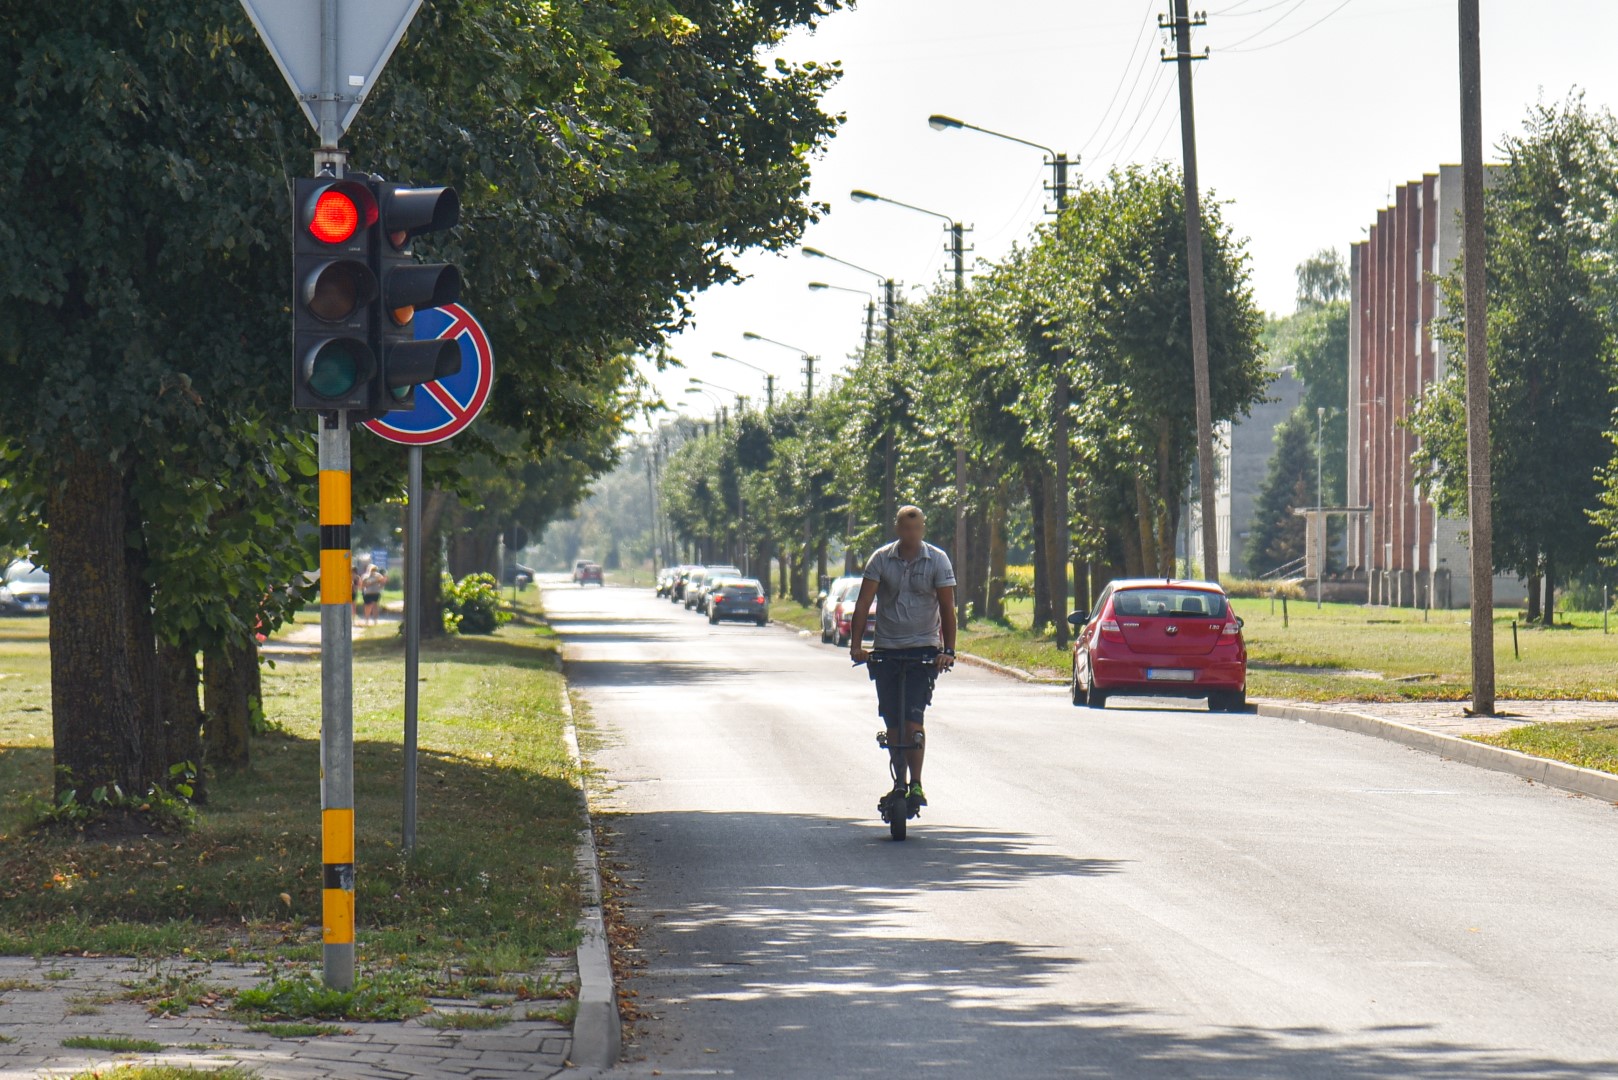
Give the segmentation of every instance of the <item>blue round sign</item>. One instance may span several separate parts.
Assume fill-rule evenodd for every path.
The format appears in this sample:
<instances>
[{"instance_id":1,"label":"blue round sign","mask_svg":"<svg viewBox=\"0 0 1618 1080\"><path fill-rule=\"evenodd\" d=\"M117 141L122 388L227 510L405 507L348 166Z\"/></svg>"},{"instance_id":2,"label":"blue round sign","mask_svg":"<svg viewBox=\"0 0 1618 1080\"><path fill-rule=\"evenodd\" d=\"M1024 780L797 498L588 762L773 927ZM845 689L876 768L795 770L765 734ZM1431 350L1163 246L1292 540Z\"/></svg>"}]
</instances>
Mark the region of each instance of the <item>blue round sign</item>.
<instances>
[{"instance_id":1,"label":"blue round sign","mask_svg":"<svg viewBox=\"0 0 1618 1080\"><path fill-rule=\"evenodd\" d=\"M364 426L386 440L412 445L428 445L446 440L468 427L486 403L492 386L493 368L492 350L486 333L471 313L462 305L453 304L417 312L414 321L416 340L453 339L459 343L463 362L458 374L417 386L414 409L389 412L384 417L366 422Z\"/></svg>"}]
</instances>

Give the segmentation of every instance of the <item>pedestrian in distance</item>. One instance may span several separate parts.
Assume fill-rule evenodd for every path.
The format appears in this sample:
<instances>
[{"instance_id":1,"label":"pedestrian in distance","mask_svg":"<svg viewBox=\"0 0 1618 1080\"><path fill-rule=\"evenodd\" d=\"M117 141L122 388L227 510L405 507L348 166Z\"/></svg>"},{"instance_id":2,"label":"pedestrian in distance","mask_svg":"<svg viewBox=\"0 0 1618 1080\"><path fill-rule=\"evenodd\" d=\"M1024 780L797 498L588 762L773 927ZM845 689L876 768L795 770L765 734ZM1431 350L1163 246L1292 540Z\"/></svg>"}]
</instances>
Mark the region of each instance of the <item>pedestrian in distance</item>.
<instances>
[{"instance_id":1,"label":"pedestrian in distance","mask_svg":"<svg viewBox=\"0 0 1618 1080\"><path fill-rule=\"evenodd\" d=\"M360 600L360 583L369 566L363 567L352 561L350 565L351 579L351 601L355 621L358 622L361 618L363 611Z\"/></svg>"},{"instance_id":2,"label":"pedestrian in distance","mask_svg":"<svg viewBox=\"0 0 1618 1080\"><path fill-rule=\"evenodd\" d=\"M905 505L895 515L896 539L874 551L866 565L852 617L850 653L855 664L870 661L869 673L876 686L879 707L891 744L908 744L911 748L894 752L895 792L902 788L911 808L928 804L922 785L924 749L919 738L937 675L953 667L957 632L954 601L956 578L948 554L924 540L925 518L918 506ZM864 648L864 634L873 597L879 598L881 615L876 626L872 650Z\"/></svg>"},{"instance_id":3,"label":"pedestrian in distance","mask_svg":"<svg viewBox=\"0 0 1618 1080\"><path fill-rule=\"evenodd\" d=\"M376 625L377 621L382 591L388 579L386 573L373 563L367 569L360 582L360 589L364 604L364 613L369 625Z\"/></svg>"}]
</instances>

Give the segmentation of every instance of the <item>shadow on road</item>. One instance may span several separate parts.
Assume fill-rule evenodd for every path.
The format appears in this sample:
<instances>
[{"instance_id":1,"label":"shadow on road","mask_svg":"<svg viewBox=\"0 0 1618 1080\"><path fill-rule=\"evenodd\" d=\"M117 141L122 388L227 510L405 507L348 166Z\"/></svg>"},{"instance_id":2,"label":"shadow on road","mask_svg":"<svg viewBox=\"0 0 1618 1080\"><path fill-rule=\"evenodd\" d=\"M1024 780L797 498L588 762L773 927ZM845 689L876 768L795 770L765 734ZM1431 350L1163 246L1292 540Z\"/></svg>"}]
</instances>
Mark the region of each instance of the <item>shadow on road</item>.
<instances>
[{"instance_id":1,"label":"shadow on road","mask_svg":"<svg viewBox=\"0 0 1618 1080\"><path fill-rule=\"evenodd\" d=\"M1034 878L1128 879L1128 863L1063 855L1032 834L920 825L911 841L898 845L864 821L803 814L654 812L606 818L613 859L649 869L651 879L630 885L628 919L641 929L639 967L626 983L646 1015L636 1027L635 1069L715 1066L740 1076L1101 1077L1339 1078L1348 1080L1396 1077L1448 1080L1535 1077L1563 1080L1618 1076L1618 1061L1582 1063L1528 1053L1478 1049L1437 1037L1428 1025L1217 1027L1198 1017L1195 992L1174 1013L1105 998L1099 987L1120 985L1116 955L1096 939L1053 945L1039 911L1026 912L1024 942L953 936L948 925L918 928L915 912L925 894L929 910L956 911L960 905L936 895L1006 889ZM1094 965L1109 965L1106 976L1085 974ZM1001 904L1023 904L1023 896L1007 893Z\"/></svg>"}]
</instances>

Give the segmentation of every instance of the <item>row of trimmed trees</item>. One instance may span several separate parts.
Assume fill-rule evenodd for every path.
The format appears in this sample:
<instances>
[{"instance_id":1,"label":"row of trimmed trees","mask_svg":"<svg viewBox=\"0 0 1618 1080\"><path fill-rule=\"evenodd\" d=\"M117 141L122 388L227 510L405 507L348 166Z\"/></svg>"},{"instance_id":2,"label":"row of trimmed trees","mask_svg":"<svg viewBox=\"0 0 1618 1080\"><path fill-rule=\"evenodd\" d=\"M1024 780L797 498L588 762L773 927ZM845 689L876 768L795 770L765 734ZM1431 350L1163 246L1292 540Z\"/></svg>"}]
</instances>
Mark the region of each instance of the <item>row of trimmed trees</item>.
<instances>
[{"instance_id":1,"label":"row of trimmed trees","mask_svg":"<svg viewBox=\"0 0 1618 1080\"><path fill-rule=\"evenodd\" d=\"M786 570L786 593L806 601L808 568L824 568L829 547L844 546L851 566L890 535L888 520L896 503L915 503L927 511L931 541L952 550L956 510L965 514L966 551L954 553L962 591L977 616L1002 617L1008 549L1031 554L1036 628L1050 627L1065 645L1067 607L1085 603L1092 582L1122 574L1173 574L1183 494L1194 475L1196 446L1181 179L1176 168L1123 169L1075 191L1064 214L996 265L984 266L963 294L944 283L896 315L897 356L890 362L881 341L859 352L829 392L811 402L791 396L770 412L751 411L679 447L665 471L662 497L673 529L702 558L745 544L759 566L773 555ZM1261 316L1252 299L1245 249L1210 200L1204 223L1213 416L1235 420L1261 399L1270 378L1260 349ZM965 501L956 499L957 448L964 449ZM1065 447L1066 484L1057 463Z\"/></svg>"}]
</instances>

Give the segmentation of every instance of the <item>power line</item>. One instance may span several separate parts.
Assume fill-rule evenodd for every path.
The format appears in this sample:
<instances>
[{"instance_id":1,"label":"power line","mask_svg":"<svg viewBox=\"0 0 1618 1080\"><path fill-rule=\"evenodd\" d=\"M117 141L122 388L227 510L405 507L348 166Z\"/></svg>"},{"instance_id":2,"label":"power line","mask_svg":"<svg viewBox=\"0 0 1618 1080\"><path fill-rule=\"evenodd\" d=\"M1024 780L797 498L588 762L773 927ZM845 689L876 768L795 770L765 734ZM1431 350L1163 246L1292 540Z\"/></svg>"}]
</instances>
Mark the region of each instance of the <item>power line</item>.
<instances>
[{"instance_id":1,"label":"power line","mask_svg":"<svg viewBox=\"0 0 1618 1080\"><path fill-rule=\"evenodd\" d=\"M1346 7L1353 0L1344 0L1316 21L1288 36L1271 42L1245 49L1239 48L1224 48L1222 52L1249 53L1259 51L1286 43L1310 31Z\"/></svg>"},{"instance_id":2,"label":"power line","mask_svg":"<svg viewBox=\"0 0 1618 1080\"><path fill-rule=\"evenodd\" d=\"M1258 38L1284 21L1308 0L1297 0L1286 11L1269 24L1249 35L1227 46L1222 47L1221 51L1226 51Z\"/></svg>"},{"instance_id":3,"label":"power line","mask_svg":"<svg viewBox=\"0 0 1618 1080\"><path fill-rule=\"evenodd\" d=\"M1078 153L1079 157L1089 147L1101 129L1117 100L1117 96L1129 74L1129 64L1127 60L1125 66L1115 86L1113 94L1098 121L1095 129L1080 147ZM1158 0L1147 0L1141 25L1138 29L1131 47L1130 55L1137 53L1144 34L1149 26L1152 12ZM1135 80L1138 84L1139 69Z\"/></svg>"},{"instance_id":4,"label":"power line","mask_svg":"<svg viewBox=\"0 0 1618 1080\"><path fill-rule=\"evenodd\" d=\"M1113 139L1123 118L1135 96L1135 90L1139 85L1141 77L1151 64L1151 60L1148 37L1148 47L1127 93L1105 136L1101 140L1101 148L1094 156L1099 157L1105 155L1108 148L1113 145ZM1094 139L1093 135L1079 151L1081 157ZM1145 94L1149 96L1156 82L1156 75Z\"/></svg>"},{"instance_id":5,"label":"power line","mask_svg":"<svg viewBox=\"0 0 1618 1080\"><path fill-rule=\"evenodd\" d=\"M1141 120L1152 107L1155 93L1164 73L1164 66L1159 62L1153 78L1130 125L1126 128L1116 141L1110 141L1094 156L1098 159L1112 151L1114 164L1130 140ZM1164 99L1173 93L1172 82L1164 92ZM1162 99L1156 99L1160 111Z\"/></svg>"}]
</instances>

